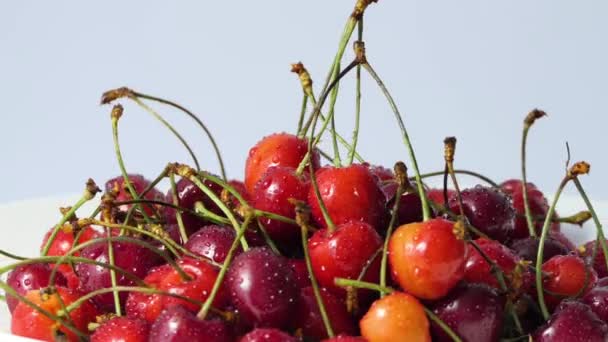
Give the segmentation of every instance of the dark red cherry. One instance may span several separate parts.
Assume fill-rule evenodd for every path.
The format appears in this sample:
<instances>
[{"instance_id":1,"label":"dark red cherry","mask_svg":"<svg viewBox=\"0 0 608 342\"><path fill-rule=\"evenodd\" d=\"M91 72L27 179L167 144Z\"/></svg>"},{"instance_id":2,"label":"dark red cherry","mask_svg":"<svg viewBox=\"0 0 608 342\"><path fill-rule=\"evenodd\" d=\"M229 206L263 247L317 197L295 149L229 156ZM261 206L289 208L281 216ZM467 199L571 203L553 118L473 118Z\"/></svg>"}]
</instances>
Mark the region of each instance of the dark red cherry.
<instances>
[{"instance_id":1,"label":"dark red cherry","mask_svg":"<svg viewBox=\"0 0 608 342\"><path fill-rule=\"evenodd\" d=\"M252 194L252 205L257 209L273 213L293 219L295 219L295 206L289 201L292 199L306 201L310 186L309 180L304 177L296 175L294 168L288 167L272 167L265 172L255 186L255 190ZM272 240L280 246L289 249L293 246L299 244L301 231L297 225L266 218L260 218L260 221L265 228Z\"/></svg>"},{"instance_id":2,"label":"dark red cherry","mask_svg":"<svg viewBox=\"0 0 608 342\"><path fill-rule=\"evenodd\" d=\"M388 181L393 181L395 178L393 171L391 169L378 165L370 165L366 163L361 164L367 166L372 174L377 177L382 184Z\"/></svg>"},{"instance_id":3,"label":"dark red cherry","mask_svg":"<svg viewBox=\"0 0 608 342\"><path fill-rule=\"evenodd\" d=\"M362 271L366 267L382 244L382 240L374 228L366 223L352 221L339 225L333 233L326 229L317 231L309 240L308 245L313 271L320 285L344 298L345 293L344 289L335 285L334 278L340 278L357 279ZM381 257L373 259L373 264L369 267L363 279L372 282L377 282L379 278L379 266Z\"/></svg>"},{"instance_id":4,"label":"dark red cherry","mask_svg":"<svg viewBox=\"0 0 608 342\"><path fill-rule=\"evenodd\" d=\"M608 271L602 247L598 242L597 246L597 250L596 255L594 260L593 258L594 250L596 245L597 239L586 243L580 250L581 252L581 257L590 265L592 265L597 274L601 278L608 277Z\"/></svg>"},{"instance_id":5,"label":"dark red cherry","mask_svg":"<svg viewBox=\"0 0 608 342\"><path fill-rule=\"evenodd\" d=\"M223 263L236 236L234 229L229 227L214 225L208 225L203 227L191 236L185 246L189 251L207 258L218 263ZM242 252L242 249L239 247L236 252L237 254Z\"/></svg>"},{"instance_id":6,"label":"dark red cherry","mask_svg":"<svg viewBox=\"0 0 608 342\"><path fill-rule=\"evenodd\" d=\"M280 330L271 328L258 328L253 330L241 338L239 342L297 342L297 339Z\"/></svg>"},{"instance_id":7,"label":"dark red cherry","mask_svg":"<svg viewBox=\"0 0 608 342\"><path fill-rule=\"evenodd\" d=\"M399 205L397 213L398 220L396 226L398 226L409 223L420 222L423 220L422 209L422 203L417 192L402 193L402 195L399 201ZM387 196L388 201L387 206L389 208L393 208L395 199L396 192L398 187L397 183L393 181L389 181L383 185L382 189Z\"/></svg>"},{"instance_id":8,"label":"dark red cherry","mask_svg":"<svg viewBox=\"0 0 608 342\"><path fill-rule=\"evenodd\" d=\"M250 203L251 199L251 196L247 190L245 186L244 182L243 182L239 180L230 180L228 183L237 191L246 202ZM235 207L239 205L241 203L235 198L234 198L232 203L236 206Z\"/></svg>"},{"instance_id":9,"label":"dark red cherry","mask_svg":"<svg viewBox=\"0 0 608 342\"><path fill-rule=\"evenodd\" d=\"M175 223L171 224L165 224L164 229L167 234L169 238L182 247L184 245L183 240L181 234L179 230L179 226ZM168 252L166 244L162 242L155 238L146 237L146 242L150 243L161 251L166 251Z\"/></svg>"},{"instance_id":10,"label":"dark red cherry","mask_svg":"<svg viewBox=\"0 0 608 342\"><path fill-rule=\"evenodd\" d=\"M608 283L608 278L602 278L595 287L588 292L581 300L584 303L588 305L591 309L599 318L605 322L608 322L608 285L601 285L601 283L605 284Z\"/></svg>"},{"instance_id":11,"label":"dark red cherry","mask_svg":"<svg viewBox=\"0 0 608 342\"><path fill-rule=\"evenodd\" d=\"M595 315L588 306L582 303L574 301L563 301L548 322L537 330L533 336L534 342L604 342L608 340L608 326Z\"/></svg>"},{"instance_id":12,"label":"dark red cherry","mask_svg":"<svg viewBox=\"0 0 608 342\"><path fill-rule=\"evenodd\" d=\"M8 274L6 283L19 294L23 296L28 292L32 290L38 290L49 285L49 280L53 265L36 263L34 264L29 264L16 267ZM6 300L10 312L12 313L19 302L19 300L13 296L7 295ZM57 273L55 284L58 286L66 286L66 279L59 273Z\"/></svg>"},{"instance_id":13,"label":"dark red cherry","mask_svg":"<svg viewBox=\"0 0 608 342\"><path fill-rule=\"evenodd\" d=\"M288 263L293 273L295 278L295 282L298 288L301 289L311 286L311 282L305 261L302 259L288 259Z\"/></svg>"},{"instance_id":14,"label":"dark red cherry","mask_svg":"<svg viewBox=\"0 0 608 342\"><path fill-rule=\"evenodd\" d=\"M178 198L178 206L195 211L195 202L201 202L209 210L217 214L222 213L218 206L195 184L187 178L181 178L176 184L176 190ZM189 213L182 213L182 220L188 233L192 233L196 231L205 224L205 219ZM201 176L202 182L219 197L222 190L221 186ZM170 223L176 223L176 213L174 209L166 206L165 213L165 219ZM165 197L165 202L173 203L173 198L172 189L169 189Z\"/></svg>"},{"instance_id":15,"label":"dark red cherry","mask_svg":"<svg viewBox=\"0 0 608 342\"><path fill-rule=\"evenodd\" d=\"M328 337L317 303L312 286L301 290L296 306L296 309L292 324L293 329L301 329L304 336L319 340ZM357 330L355 322L352 316L347 312L345 303L324 288L320 288L320 294L322 299L334 333L337 334L355 334Z\"/></svg>"},{"instance_id":16,"label":"dark red cherry","mask_svg":"<svg viewBox=\"0 0 608 342\"><path fill-rule=\"evenodd\" d=\"M308 151L308 140L299 138L294 135L286 133L277 133L265 137L250 149L246 163L244 183L246 188L250 194L254 194L255 185L266 171L272 167L288 167L297 168ZM317 169L319 165L319 154L315 148L311 158L313 167Z\"/></svg>"},{"instance_id":17,"label":"dark red cherry","mask_svg":"<svg viewBox=\"0 0 608 342\"><path fill-rule=\"evenodd\" d=\"M587 266L582 259L574 255L567 255L563 256L559 255L553 257L542 265L542 271L544 272L543 285L545 292L544 298L547 305L551 308L556 307L563 298L568 297L585 295L590 289L594 287L597 281L597 275L595 271Z\"/></svg>"},{"instance_id":18,"label":"dark red cherry","mask_svg":"<svg viewBox=\"0 0 608 342\"><path fill-rule=\"evenodd\" d=\"M244 324L255 327L271 327L280 328L286 326L290 319L298 292L292 272L286 259L276 255L266 248L256 247L242 253L235 258L227 274L226 285L231 297L232 302L239 311L239 315Z\"/></svg>"},{"instance_id":19,"label":"dark red cherry","mask_svg":"<svg viewBox=\"0 0 608 342\"><path fill-rule=\"evenodd\" d=\"M149 342L171 342L196 341L233 342L233 337L229 328L224 322L217 320L201 320L196 317L195 314L187 310L180 306L172 306L162 312L158 319L151 325L150 332Z\"/></svg>"},{"instance_id":20,"label":"dark red cherry","mask_svg":"<svg viewBox=\"0 0 608 342\"><path fill-rule=\"evenodd\" d=\"M505 181L499 185L502 190L506 193L508 194L512 194L516 191L520 191L522 188L522 184L523 184L522 180L518 179L510 179ZM528 182L527 184L526 182L527 188L528 189L537 189L536 185L530 182Z\"/></svg>"},{"instance_id":21,"label":"dark red cherry","mask_svg":"<svg viewBox=\"0 0 608 342\"><path fill-rule=\"evenodd\" d=\"M133 198L124 180L124 176L120 175L107 181L105 185L105 191L110 192L112 191L117 193L115 200L118 202L132 200ZM138 195L142 193L150 185L150 181L143 176L138 174L130 174L128 177L133 188ZM163 201L163 196L161 192L154 188L144 195L144 199ZM143 208L147 215L153 215L155 212L155 206L150 204L143 204ZM119 205L118 209L123 212L126 212L134 205L130 204Z\"/></svg>"},{"instance_id":22,"label":"dark red cherry","mask_svg":"<svg viewBox=\"0 0 608 342\"><path fill-rule=\"evenodd\" d=\"M434 188L427 191L426 194L428 199L437 205L438 205L443 207L445 204L444 193L443 189L438 189ZM453 189L448 189L447 192L448 200L456 197L456 193Z\"/></svg>"},{"instance_id":23,"label":"dark red cherry","mask_svg":"<svg viewBox=\"0 0 608 342\"><path fill-rule=\"evenodd\" d=\"M463 341L490 342L499 340L503 326L505 298L499 295L494 289L481 284L472 284L462 283L452 290L447 296L432 304L431 308L435 314L457 334ZM453 341L438 325L431 322L431 329L433 336L433 341Z\"/></svg>"},{"instance_id":24,"label":"dark red cherry","mask_svg":"<svg viewBox=\"0 0 608 342\"><path fill-rule=\"evenodd\" d=\"M159 264L161 260L157 254L146 248L134 243L124 242L112 242L115 266L123 269L132 273L138 277L143 278L152 267ZM111 287L111 278L109 269L91 264L77 263L75 268L76 274L80 280L81 290L86 293L105 288ZM87 258L105 264L109 264L108 244L105 242L100 242L86 247L82 250L81 257ZM93 297L93 301L101 311L111 311L114 307L113 293L107 293ZM133 286L135 282L120 272L116 272L116 280L118 285L127 286ZM120 292L121 303L124 305L128 294L127 292Z\"/></svg>"},{"instance_id":25,"label":"dark red cherry","mask_svg":"<svg viewBox=\"0 0 608 342\"><path fill-rule=\"evenodd\" d=\"M539 243L539 237L528 237L526 238L516 240L510 244L511 249L522 259L530 261L534 264L536 262ZM555 255L568 255L571 251L559 241L548 235L544 243L543 256L543 262L545 262Z\"/></svg>"},{"instance_id":26,"label":"dark red cherry","mask_svg":"<svg viewBox=\"0 0 608 342\"><path fill-rule=\"evenodd\" d=\"M342 335L337 336L329 339L325 339L321 341L323 342L367 342L367 340L361 337L355 336Z\"/></svg>"},{"instance_id":27,"label":"dark red cherry","mask_svg":"<svg viewBox=\"0 0 608 342\"><path fill-rule=\"evenodd\" d=\"M504 243L508 241L512 235L514 229L515 219L515 211L509 196L499 190L478 185L476 187L462 191L462 197L464 213L472 225L490 237ZM454 197L449 200L450 209L456 213L460 212L457 199Z\"/></svg>"},{"instance_id":28,"label":"dark red cherry","mask_svg":"<svg viewBox=\"0 0 608 342\"><path fill-rule=\"evenodd\" d=\"M320 194L334 224L338 225L354 221L364 222L379 230L385 229L384 222L386 215L386 198L376 177L364 165L354 164L349 166L338 168L330 166L322 168L316 172L316 178ZM326 226L315 192L312 185L308 195L308 202L311 207L314 220L321 226Z\"/></svg>"},{"instance_id":29,"label":"dark red cherry","mask_svg":"<svg viewBox=\"0 0 608 342\"><path fill-rule=\"evenodd\" d=\"M486 255L498 265L506 277L512 278L516 275L514 273L517 265L521 260L513 251L496 241L483 238L480 238L474 241ZM495 276L491 271L491 266L473 246L467 244L468 255L465 267L465 280L469 282L486 284L494 288L500 289L499 283ZM521 284L525 289L530 284ZM528 277L522 277L526 280L532 280Z\"/></svg>"},{"instance_id":30,"label":"dark red cherry","mask_svg":"<svg viewBox=\"0 0 608 342\"><path fill-rule=\"evenodd\" d=\"M150 328L148 322L139 319L124 317L114 317L99 326L90 337L90 342L147 342L148 340Z\"/></svg>"}]
</instances>

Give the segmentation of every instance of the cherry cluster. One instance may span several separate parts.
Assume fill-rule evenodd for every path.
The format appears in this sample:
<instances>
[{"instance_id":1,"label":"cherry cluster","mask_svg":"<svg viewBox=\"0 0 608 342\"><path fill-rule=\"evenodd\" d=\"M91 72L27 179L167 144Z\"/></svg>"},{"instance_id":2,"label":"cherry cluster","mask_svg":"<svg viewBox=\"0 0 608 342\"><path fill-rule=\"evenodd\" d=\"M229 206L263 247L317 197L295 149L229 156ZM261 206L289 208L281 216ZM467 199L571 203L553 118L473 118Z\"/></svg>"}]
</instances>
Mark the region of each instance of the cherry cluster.
<instances>
[{"instance_id":1,"label":"cherry cluster","mask_svg":"<svg viewBox=\"0 0 608 342\"><path fill-rule=\"evenodd\" d=\"M192 155L194 166L172 162L153 180L128 172L120 151L118 124L123 114L122 105L114 105L111 116L115 151L121 174L105 183L103 191L90 179L79 202L62 210L63 217L42 239L40 257L26 258L0 251L17 261L0 269L0 274L9 273L5 282L0 282L12 317L11 330L14 334L49 341L212 341L274 342L317 341L354 342L365 341L608 341L608 250L601 226L578 178L590 171L585 161L571 165L550 204L541 190L526 180L526 140L530 127L546 113L536 109L525 117L522 139L522 177L498 183L474 172L454 169L456 138L445 138L444 170L421 175L403 122L393 99L368 60L362 39L364 10L374 1L359 0L350 16L332 70L317 102L310 75L301 63L293 64L305 95L296 134L277 133L266 136L248 151L243 181L227 179L219 149L205 125L189 110L171 101L121 88L104 93L102 104L124 99L132 100L169 127ZM351 143L336 131L333 113L339 79L356 69L358 90L361 70L366 70L384 92L400 126L415 176L409 178L406 164L398 161L392 169L367 163L356 151L360 105L357 109L356 129ZM218 156L221 176L202 170L192 149L173 127L143 101L154 101L180 109L194 119L209 136ZM562 191L568 183L575 183L589 210L561 218L554 209ZM597 225L597 239L577 248L561 231L561 223L582 224L593 217ZM356 27L358 32L353 63L340 70L343 51ZM103 192L95 211L86 217L75 216L79 208ZM457 175L475 176L483 184L460 190ZM334 146L333 157L317 145L324 132L329 132ZM444 187L431 188L423 180L443 175ZM340 157L339 143L349 151L344 163ZM163 179L171 185L166 193L157 189ZM327 116L321 112L327 97L331 99ZM315 106L306 121L307 102Z\"/></svg>"}]
</instances>

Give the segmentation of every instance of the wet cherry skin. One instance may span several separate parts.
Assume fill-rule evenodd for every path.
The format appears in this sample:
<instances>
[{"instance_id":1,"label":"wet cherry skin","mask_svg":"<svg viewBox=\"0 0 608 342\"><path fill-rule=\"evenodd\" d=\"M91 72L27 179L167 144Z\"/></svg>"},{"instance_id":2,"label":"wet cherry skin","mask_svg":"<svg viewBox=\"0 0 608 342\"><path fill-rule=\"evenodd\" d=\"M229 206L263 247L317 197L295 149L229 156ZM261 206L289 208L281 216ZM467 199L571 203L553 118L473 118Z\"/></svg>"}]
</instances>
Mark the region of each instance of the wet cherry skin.
<instances>
[{"instance_id":1,"label":"wet cherry skin","mask_svg":"<svg viewBox=\"0 0 608 342\"><path fill-rule=\"evenodd\" d=\"M111 192L115 191L117 193L115 201L118 202L131 200L133 199L122 175L111 179L106 182L105 187L105 192ZM150 185L150 181L143 176L138 174L129 174L128 177L136 193L139 195ZM153 187L144 197L145 199L162 201L163 197L162 193ZM143 204L142 207L147 215L153 215L155 212L155 206L150 204ZM123 212L127 212L134 204L125 204L119 206L118 209Z\"/></svg>"},{"instance_id":2,"label":"wet cherry skin","mask_svg":"<svg viewBox=\"0 0 608 342\"><path fill-rule=\"evenodd\" d=\"M535 263L537 258L537 254L539 243L539 237L528 237L513 241L510 245L512 251L521 258ZM568 255L571 251L558 240L549 235L545 240L543 252L543 262L545 262L555 255Z\"/></svg>"},{"instance_id":3,"label":"wet cherry skin","mask_svg":"<svg viewBox=\"0 0 608 342\"><path fill-rule=\"evenodd\" d=\"M422 208L422 203L417 192L408 192L403 194L400 199L397 214L398 216L397 225L401 225L410 223L423 221ZM398 185L394 181L385 183L382 188L388 199L387 208L393 208Z\"/></svg>"},{"instance_id":4,"label":"wet cherry skin","mask_svg":"<svg viewBox=\"0 0 608 342\"><path fill-rule=\"evenodd\" d=\"M248 333L239 340L239 342L298 342L297 339L280 330L272 328L257 328Z\"/></svg>"},{"instance_id":5,"label":"wet cherry skin","mask_svg":"<svg viewBox=\"0 0 608 342\"><path fill-rule=\"evenodd\" d=\"M234 338L229 328L224 322L217 320L200 320L191 312L178 305L170 307L163 311L150 328L150 333L149 342L168 342L199 341L232 342Z\"/></svg>"},{"instance_id":6,"label":"wet cherry skin","mask_svg":"<svg viewBox=\"0 0 608 342\"><path fill-rule=\"evenodd\" d=\"M437 299L442 297L464 277L466 254L467 250L465 242L455 235L453 222L437 218L423 222L408 224L401 226L394 232L389 241L389 262L394 280L407 292L421 299Z\"/></svg>"},{"instance_id":7,"label":"wet cherry skin","mask_svg":"<svg viewBox=\"0 0 608 342\"><path fill-rule=\"evenodd\" d=\"M18 266L9 273L6 281L7 285L14 289L18 294L23 295L32 290L38 290L47 286L48 286L53 265L38 263L35 263ZM12 313L20 301L13 296L7 295L6 300L10 312ZM57 272L55 284L58 286L66 286L66 279L59 273Z\"/></svg>"},{"instance_id":8,"label":"wet cherry skin","mask_svg":"<svg viewBox=\"0 0 608 342\"><path fill-rule=\"evenodd\" d=\"M588 291L594 287L597 282L597 273L592 269L587 267L582 259L574 255L568 255L564 256L558 255L550 259L542 265L542 270L546 276L543 278L543 287L546 292L544 296L547 305L551 308L556 307L563 297L568 297L578 295L585 295Z\"/></svg>"},{"instance_id":9,"label":"wet cherry skin","mask_svg":"<svg viewBox=\"0 0 608 342\"><path fill-rule=\"evenodd\" d=\"M325 339L321 341L323 342L367 342L367 340L361 337L355 336L342 335L337 336L329 339Z\"/></svg>"},{"instance_id":10,"label":"wet cherry skin","mask_svg":"<svg viewBox=\"0 0 608 342\"><path fill-rule=\"evenodd\" d=\"M90 342L147 342L148 340L150 327L147 321L139 319L126 317L115 317L105 322L98 327L91 336Z\"/></svg>"},{"instance_id":11,"label":"wet cherry skin","mask_svg":"<svg viewBox=\"0 0 608 342\"><path fill-rule=\"evenodd\" d=\"M204 257L217 263L223 263L236 236L234 229L230 227L215 225L206 225L191 236L185 246L185 248L194 253ZM236 256L243 251L240 247L236 250Z\"/></svg>"},{"instance_id":12,"label":"wet cherry skin","mask_svg":"<svg viewBox=\"0 0 608 342\"><path fill-rule=\"evenodd\" d=\"M597 251L594 260L593 257L595 247L597 240L587 242L580 250L581 252L581 257L589 264L593 266L594 269L597 273L598 277L603 278L608 276L608 270L602 247L598 242L597 245Z\"/></svg>"},{"instance_id":13,"label":"wet cherry skin","mask_svg":"<svg viewBox=\"0 0 608 342\"><path fill-rule=\"evenodd\" d=\"M595 315L587 305L579 302L567 300L561 303L557 310L546 324L538 329L533 336L534 342L604 342L608 340L608 326Z\"/></svg>"},{"instance_id":14,"label":"wet cherry skin","mask_svg":"<svg viewBox=\"0 0 608 342\"><path fill-rule=\"evenodd\" d=\"M608 323L608 278L602 278L595 287L590 290L581 300L583 303L587 304L596 315L603 321Z\"/></svg>"}]
</instances>

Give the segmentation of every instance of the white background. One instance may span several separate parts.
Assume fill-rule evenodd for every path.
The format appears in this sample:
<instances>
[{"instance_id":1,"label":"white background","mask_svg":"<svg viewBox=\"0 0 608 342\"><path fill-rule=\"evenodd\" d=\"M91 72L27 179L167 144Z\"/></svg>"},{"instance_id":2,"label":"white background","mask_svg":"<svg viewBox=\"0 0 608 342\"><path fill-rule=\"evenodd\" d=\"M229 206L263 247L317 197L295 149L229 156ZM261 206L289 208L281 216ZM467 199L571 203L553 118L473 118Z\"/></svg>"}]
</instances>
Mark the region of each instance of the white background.
<instances>
[{"instance_id":1,"label":"white background","mask_svg":"<svg viewBox=\"0 0 608 342\"><path fill-rule=\"evenodd\" d=\"M0 7L0 202L80 191L89 175L100 183L119 172L113 154L108 107L97 105L102 91L127 84L134 89L174 99L199 113L215 133L232 178L241 178L247 151L262 136L277 131L294 131L302 94L295 76L289 73L289 63L303 60L319 85L323 82L353 0L261 1L35 1L6 1ZM529 149L530 178L551 195L561 179L566 155L564 141L570 141L574 160L585 159L592 163L592 174L582 180L593 198L608 198L608 184L603 180L608 170L605 148L608 67L608 3L604 1L382 1L370 7L364 21L369 59L391 89L404 115L424 171L441 170L443 137L450 134L459 137L456 166L478 170L498 180L519 175L519 145L523 116L536 106L551 114L532 129ZM188 161L187 156L173 136L144 112L129 104L121 123L121 133L127 167L153 178L168 161ZM409 163L390 109L369 77L364 77L363 121L360 153L372 162L389 166L400 159ZM188 138L207 169L218 171L208 143L195 125L178 113L159 108ZM342 85L337 114L338 126L345 136L351 136L354 96L352 76ZM345 63L353 58L349 50Z\"/></svg>"}]
</instances>

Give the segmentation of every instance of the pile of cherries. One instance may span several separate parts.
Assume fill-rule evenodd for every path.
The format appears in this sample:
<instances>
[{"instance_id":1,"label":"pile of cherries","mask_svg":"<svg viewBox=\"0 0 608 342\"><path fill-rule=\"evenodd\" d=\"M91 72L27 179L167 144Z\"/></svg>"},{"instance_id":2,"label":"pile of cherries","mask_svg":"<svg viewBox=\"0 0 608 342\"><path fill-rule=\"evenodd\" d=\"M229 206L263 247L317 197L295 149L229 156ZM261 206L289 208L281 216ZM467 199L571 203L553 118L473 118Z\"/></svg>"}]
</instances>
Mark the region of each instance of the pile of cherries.
<instances>
[{"instance_id":1,"label":"pile of cherries","mask_svg":"<svg viewBox=\"0 0 608 342\"><path fill-rule=\"evenodd\" d=\"M103 191L90 179L80 202L62 210L63 218L41 239L41 257L25 258L0 250L2 255L15 259L14 263L0 268L0 275L9 274L0 284L12 316L11 333L47 341L205 341L280 342L303 341L368 342L393 341L608 341L608 254L600 225L597 239L577 249L560 230L560 222L580 223L594 215L591 204L587 213L560 219L552 205L535 185L514 178L499 184L477 174L484 184L460 191L453 166L455 139L446 139L445 171L443 188L429 188L419 171L404 127L404 139L410 150L414 177L408 177L404 162L397 162L393 169L369 164L356 156L356 133L346 164L318 148L314 131L320 117L325 131L331 121L320 113L324 101L342 77L357 66L376 78L361 40L363 10L374 0L358 0L341 41L342 52L357 24L360 28L355 61L339 73L341 54L318 102L313 97L310 76L300 63L295 65L306 96L316 106L305 124L303 109L297 134L277 133L265 137L249 150L243 181L225 179L206 171L183 164L170 163L154 181L127 171L119 151L118 124L123 108L117 104L112 111L114 142L121 175L107 181L96 210L85 218L76 216L77 209ZM108 103L120 98L157 101L194 114L171 102L122 88L107 92L101 102ZM572 180L587 199L576 177L589 171L586 162L574 164L559 188ZM543 113L535 110L526 118L523 148L528 127ZM172 185L165 194L156 188L163 179ZM338 134L332 126L331 137L337 142ZM333 162L322 166L321 155Z\"/></svg>"}]
</instances>

